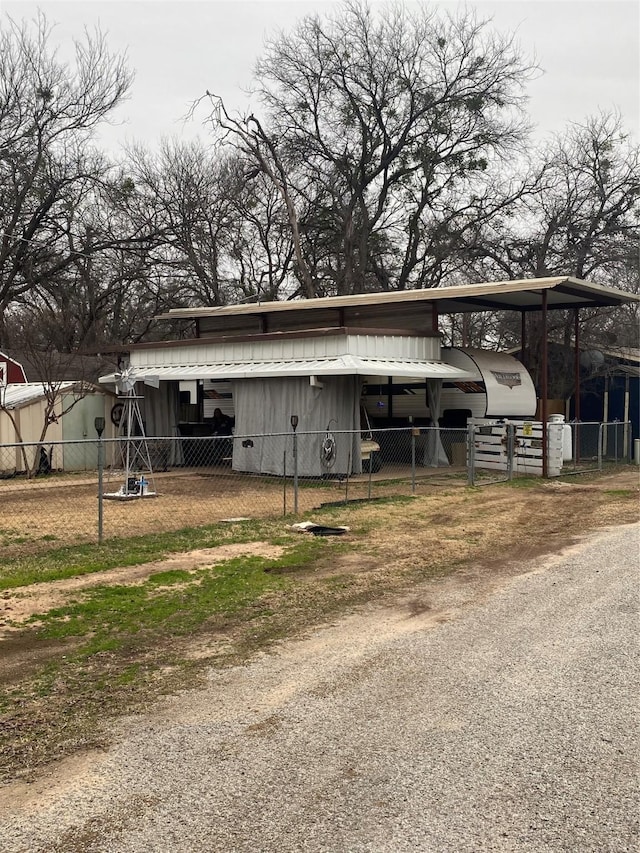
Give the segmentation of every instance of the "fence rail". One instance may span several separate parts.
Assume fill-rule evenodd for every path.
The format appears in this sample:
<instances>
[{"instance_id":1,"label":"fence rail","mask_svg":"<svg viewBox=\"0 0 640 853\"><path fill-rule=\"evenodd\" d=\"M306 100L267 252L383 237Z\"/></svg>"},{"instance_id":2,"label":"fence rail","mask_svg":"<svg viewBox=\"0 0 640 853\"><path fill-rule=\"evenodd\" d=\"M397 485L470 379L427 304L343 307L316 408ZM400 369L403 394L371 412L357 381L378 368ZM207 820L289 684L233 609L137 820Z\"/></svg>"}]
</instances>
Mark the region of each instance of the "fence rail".
<instances>
[{"instance_id":1,"label":"fence rail","mask_svg":"<svg viewBox=\"0 0 640 853\"><path fill-rule=\"evenodd\" d=\"M135 466L127 471L124 439L88 440L0 445L0 544L7 555L64 544L199 526L239 517L268 518L307 512L324 504L397 495L417 495L441 482L449 486L495 482L524 474L540 473L542 456L541 435L527 433L525 425L473 425L466 429L423 427L377 430L365 434L341 431L301 432L266 435L190 438L173 436L133 440L138 450ZM559 473L575 473L630 459L631 435L629 424L568 424L555 431L562 457Z\"/></svg>"}]
</instances>

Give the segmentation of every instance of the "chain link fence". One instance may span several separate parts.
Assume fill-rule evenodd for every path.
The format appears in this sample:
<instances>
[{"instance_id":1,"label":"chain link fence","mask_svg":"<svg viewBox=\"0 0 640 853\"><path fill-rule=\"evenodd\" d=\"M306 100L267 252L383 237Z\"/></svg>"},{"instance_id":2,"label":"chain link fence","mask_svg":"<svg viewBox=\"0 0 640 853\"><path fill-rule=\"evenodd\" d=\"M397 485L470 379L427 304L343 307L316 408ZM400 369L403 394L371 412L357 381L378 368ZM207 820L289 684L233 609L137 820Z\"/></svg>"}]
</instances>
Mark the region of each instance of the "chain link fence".
<instances>
[{"instance_id":1,"label":"chain link fence","mask_svg":"<svg viewBox=\"0 0 640 853\"><path fill-rule=\"evenodd\" d=\"M336 431L196 438L177 437L74 441L0 446L0 542L6 555L69 544L195 527L238 518L273 518L308 512L325 504L417 494L442 481L466 485L466 430L415 429L374 430L366 434Z\"/></svg>"},{"instance_id":2,"label":"chain link fence","mask_svg":"<svg viewBox=\"0 0 640 853\"><path fill-rule=\"evenodd\" d=\"M524 474L541 473L541 441L521 424L509 434L504 425L471 425L468 429L416 428L373 430L363 435L350 432L295 432L267 435L191 438L182 437L93 440L0 446L0 543L6 556L63 545L196 527L239 518L267 519L306 513L323 505L426 493L430 488L495 482ZM619 463L630 460L630 424L566 424L559 429L563 474L604 467L608 460ZM494 444L486 461L488 440Z\"/></svg>"},{"instance_id":3,"label":"chain link fence","mask_svg":"<svg viewBox=\"0 0 640 853\"><path fill-rule=\"evenodd\" d=\"M505 482L516 476L541 476L543 469L543 434L541 422L514 421L470 422L468 430L468 472L470 485L478 485ZM562 420L551 420L547 425L547 475L551 477L600 471L609 465L613 466L631 463L633 456L632 426L630 422L614 422L606 423L592 422L566 423Z\"/></svg>"}]
</instances>

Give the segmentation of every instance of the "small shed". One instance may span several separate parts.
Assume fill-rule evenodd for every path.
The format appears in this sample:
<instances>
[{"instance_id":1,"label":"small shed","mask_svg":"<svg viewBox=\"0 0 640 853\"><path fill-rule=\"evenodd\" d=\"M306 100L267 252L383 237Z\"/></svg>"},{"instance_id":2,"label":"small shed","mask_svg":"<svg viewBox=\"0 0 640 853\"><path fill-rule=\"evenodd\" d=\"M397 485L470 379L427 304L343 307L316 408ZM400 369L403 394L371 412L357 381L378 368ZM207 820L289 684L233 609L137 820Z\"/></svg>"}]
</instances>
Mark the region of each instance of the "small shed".
<instances>
[{"instance_id":1,"label":"small shed","mask_svg":"<svg viewBox=\"0 0 640 853\"><path fill-rule=\"evenodd\" d=\"M617 350L609 349L582 351L580 358L581 368L583 373L579 406L580 417L582 421L622 422L630 422L632 432L631 441L640 437L640 348L626 348ZM570 417L575 417L576 401L574 396L571 401Z\"/></svg>"},{"instance_id":2,"label":"small shed","mask_svg":"<svg viewBox=\"0 0 640 853\"><path fill-rule=\"evenodd\" d=\"M60 384L54 411L55 421L48 426L44 441L40 442L47 405L46 389L41 382L10 383L0 390L0 471L5 475L25 471L27 465L33 469L43 448L46 455L46 465L52 469L69 471L94 470L97 466L97 445L93 440L97 438L94 423L96 417L104 417L106 424L105 438L114 437L115 429L108 417L116 396L110 392L91 384L69 381ZM30 445L21 449L20 444Z\"/></svg>"}]
</instances>

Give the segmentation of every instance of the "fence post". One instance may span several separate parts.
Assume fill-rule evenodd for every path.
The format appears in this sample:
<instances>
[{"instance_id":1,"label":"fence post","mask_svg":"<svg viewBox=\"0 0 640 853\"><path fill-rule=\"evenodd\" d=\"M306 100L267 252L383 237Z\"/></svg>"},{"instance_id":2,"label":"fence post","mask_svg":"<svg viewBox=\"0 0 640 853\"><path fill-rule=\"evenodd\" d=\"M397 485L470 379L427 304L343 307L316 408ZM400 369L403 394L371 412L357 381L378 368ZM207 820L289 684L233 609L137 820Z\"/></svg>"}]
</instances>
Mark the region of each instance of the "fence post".
<instances>
[{"instance_id":1,"label":"fence post","mask_svg":"<svg viewBox=\"0 0 640 853\"><path fill-rule=\"evenodd\" d=\"M467 431L467 456L468 478L468 485L472 486L474 485L475 463L475 424L469 423Z\"/></svg>"},{"instance_id":2,"label":"fence post","mask_svg":"<svg viewBox=\"0 0 640 853\"><path fill-rule=\"evenodd\" d=\"M294 514L298 515L298 454L297 431L298 422L299 420L297 415L292 415L290 420L293 433L293 453L294 475Z\"/></svg>"},{"instance_id":3,"label":"fence post","mask_svg":"<svg viewBox=\"0 0 640 853\"><path fill-rule=\"evenodd\" d=\"M512 481L514 468L515 444L515 424L511 423L507 423L506 426L507 448L507 477L508 481Z\"/></svg>"},{"instance_id":4,"label":"fence post","mask_svg":"<svg viewBox=\"0 0 640 853\"><path fill-rule=\"evenodd\" d=\"M623 437L622 435L623 442L622 459L626 459L629 455L630 442L629 441L629 429L630 423L626 419L623 424Z\"/></svg>"},{"instance_id":5,"label":"fence post","mask_svg":"<svg viewBox=\"0 0 640 853\"><path fill-rule=\"evenodd\" d=\"M412 483L412 495L415 495L416 483L416 430L413 425L413 417L409 418L411 426L411 461Z\"/></svg>"},{"instance_id":6,"label":"fence post","mask_svg":"<svg viewBox=\"0 0 640 853\"><path fill-rule=\"evenodd\" d=\"M603 467L603 445L606 427L607 425L602 422L599 426L598 449L598 470L601 471Z\"/></svg>"},{"instance_id":7,"label":"fence post","mask_svg":"<svg viewBox=\"0 0 640 853\"><path fill-rule=\"evenodd\" d=\"M287 469L286 460L287 456L286 445L286 440L285 443L285 448L283 454L283 516L286 516L287 512Z\"/></svg>"},{"instance_id":8,"label":"fence post","mask_svg":"<svg viewBox=\"0 0 640 853\"><path fill-rule=\"evenodd\" d=\"M351 450L349 450L347 461L347 469L345 483L345 488L344 503L346 504L348 501L349 487L349 483L352 461Z\"/></svg>"},{"instance_id":9,"label":"fence post","mask_svg":"<svg viewBox=\"0 0 640 853\"><path fill-rule=\"evenodd\" d=\"M103 434L105 426L105 417L95 417L94 424L98 437L97 459L98 469L98 543L102 545L103 539L103 473L104 469L103 438Z\"/></svg>"}]
</instances>

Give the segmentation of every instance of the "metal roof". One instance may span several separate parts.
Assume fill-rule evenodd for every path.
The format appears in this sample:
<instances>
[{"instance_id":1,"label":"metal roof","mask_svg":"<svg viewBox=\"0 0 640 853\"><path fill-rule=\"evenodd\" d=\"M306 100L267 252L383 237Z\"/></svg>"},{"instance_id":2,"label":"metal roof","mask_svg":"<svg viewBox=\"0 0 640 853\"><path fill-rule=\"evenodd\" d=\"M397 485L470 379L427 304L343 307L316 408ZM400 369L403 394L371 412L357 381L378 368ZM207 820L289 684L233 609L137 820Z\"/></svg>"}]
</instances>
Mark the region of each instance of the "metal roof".
<instances>
[{"instance_id":1,"label":"metal roof","mask_svg":"<svg viewBox=\"0 0 640 853\"><path fill-rule=\"evenodd\" d=\"M350 375L373 376L392 376L416 378L434 378L454 381L472 379L471 373L443 362L405 359L380 359L346 354L335 358L313 359L297 359L277 361L217 362L194 365L145 365L131 368L131 374L138 381L192 380L219 377L227 379L255 379L277 377ZM101 383L115 383L115 373L100 378Z\"/></svg>"},{"instance_id":2,"label":"metal roof","mask_svg":"<svg viewBox=\"0 0 640 853\"><path fill-rule=\"evenodd\" d=\"M341 296L236 305L172 309L164 314L158 315L158 319L194 319L210 316L229 316L252 315L288 311L310 311L319 309L419 303L435 303L441 313L461 313L491 310L539 310L542 304L542 295L546 292L549 309L608 306L640 302L640 296L613 288L566 276L460 285L430 289L369 293Z\"/></svg>"},{"instance_id":3,"label":"metal roof","mask_svg":"<svg viewBox=\"0 0 640 853\"><path fill-rule=\"evenodd\" d=\"M45 386L40 382L29 382L27 383L11 383L4 387L0 392L0 399L4 408L11 409L20 408L45 397ZM62 392L70 390L79 383L68 381L60 384L59 389Z\"/></svg>"}]
</instances>

